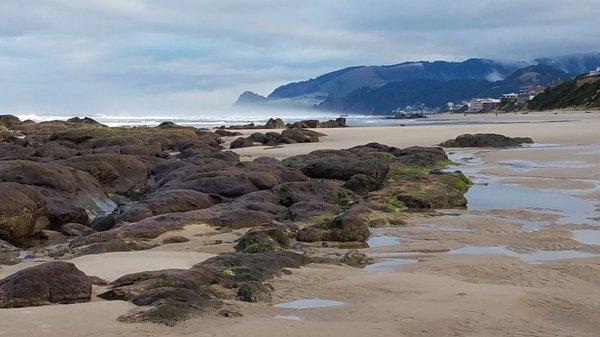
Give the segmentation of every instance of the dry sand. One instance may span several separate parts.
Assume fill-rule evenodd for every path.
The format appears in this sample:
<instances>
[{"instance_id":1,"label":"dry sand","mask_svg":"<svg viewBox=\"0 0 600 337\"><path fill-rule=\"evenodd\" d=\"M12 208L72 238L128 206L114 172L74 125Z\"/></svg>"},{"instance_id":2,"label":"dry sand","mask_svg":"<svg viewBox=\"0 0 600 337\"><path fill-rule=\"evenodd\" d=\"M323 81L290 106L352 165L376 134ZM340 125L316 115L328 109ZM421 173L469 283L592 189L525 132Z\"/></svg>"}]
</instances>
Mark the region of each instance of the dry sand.
<instances>
[{"instance_id":1,"label":"dry sand","mask_svg":"<svg viewBox=\"0 0 600 337\"><path fill-rule=\"evenodd\" d=\"M115 319L133 306L129 303L99 301L83 304L0 310L0 336L249 336L572 336L598 336L600 329L600 257L592 257L530 263L513 256L490 254L452 254L447 251L467 246L504 247L516 255L541 251L570 250L591 255L600 254L600 245L586 245L571 238L571 229L598 229L590 224L559 224L561 216L545 209L501 209L497 210L448 210L435 215L417 214L408 216L408 227L372 229L374 236L394 236L401 239L386 246L363 249L379 262L396 259L413 259L415 263L387 269L382 272L368 272L350 267L313 264L276 279L273 303L312 298L342 301L341 307L302 309L284 309L265 304L241 304L244 318L196 318L172 328L150 324L124 324ZM444 116L440 118L488 120L522 120L516 124L493 124L330 129L321 143L288 145L283 148L266 150L260 147L235 150L241 154L282 158L320 148L345 148L374 141L396 146L432 145L463 133L496 132L514 136L530 136L538 143L555 144L593 144L589 147L533 148L522 150L477 150L469 152L481 157L482 163L475 167L464 167L466 172L498 181L544 189L558 189L563 193L600 203L598 167L600 160L600 114L568 113L561 112L520 115ZM185 235L191 242L163 246L149 251L130 253L114 253L81 257L73 260L85 272L111 280L134 271L168 268L186 268L209 257L211 253L231 250L233 241L240 233L214 233L201 228L187 228L172 235ZM536 163L577 162L587 165L580 168L554 167L522 171L500 163L515 160L528 160ZM29 262L0 269L0 276L4 276L33 263ZM542 222L548 226L533 230L523 227L525 221ZM343 253L344 249L323 248L318 251L322 255ZM216 238L225 243L215 245Z\"/></svg>"},{"instance_id":2,"label":"dry sand","mask_svg":"<svg viewBox=\"0 0 600 337\"><path fill-rule=\"evenodd\" d=\"M465 133L484 133L493 132L515 137L524 136L533 138L537 143L552 144L587 144L600 143L600 112L587 114L580 112L567 113L561 112L558 116L550 112L538 113L501 115L497 116L488 114L475 116L449 115L442 115L442 119L470 122L475 121L489 121L491 124L451 125L434 125L395 127L367 127L323 129L318 129L329 136L321 138L321 143L295 144L266 149L262 146L238 149L234 151L249 159L260 156L269 156L281 159L294 155L303 154L318 149L341 149L361 145L370 142L378 142L392 146L405 147L418 145L423 146L430 146ZM246 135L258 130L243 130ZM499 122L511 122L508 124L493 124Z\"/></svg>"}]
</instances>

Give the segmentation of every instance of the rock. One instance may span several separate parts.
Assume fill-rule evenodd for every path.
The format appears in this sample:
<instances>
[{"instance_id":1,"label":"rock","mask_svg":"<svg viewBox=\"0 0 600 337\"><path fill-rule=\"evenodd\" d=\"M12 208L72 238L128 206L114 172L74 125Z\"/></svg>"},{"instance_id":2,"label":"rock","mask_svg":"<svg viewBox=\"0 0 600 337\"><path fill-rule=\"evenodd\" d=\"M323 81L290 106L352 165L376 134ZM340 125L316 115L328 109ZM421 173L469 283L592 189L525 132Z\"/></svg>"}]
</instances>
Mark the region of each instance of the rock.
<instances>
[{"instance_id":1,"label":"rock","mask_svg":"<svg viewBox=\"0 0 600 337\"><path fill-rule=\"evenodd\" d=\"M239 136L243 135L243 133L235 131L229 131L225 129L218 129L214 131L216 132L215 133L223 137L230 137Z\"/></svg>"},{"instance_id":2,"label":"rock","mask_svg":"<svg viewBox=\"0 0 600 337\"><path fill-rule=\"evenodd\" d=\"M157 128L166 129L173 129L180 128L182 127L178 125L171 121L167 121L160 123L157 127Z\"/></svg>"},{"instance_id":3,"label":"rock","mask_svg":"<svg viewBox=\"0 0 600 337\"><path fill-rule=\"evenodd\" d=\"M165 238L162 243L165 244L166 244L185 243L190 241L188 238L180 236L172 236Z\"/></svg>"},{"instance_id":4,"label":"rock","mask_svg":"<svg viewBox=\"0 0 600 337\"><path fill-rule=\"evenodd\" d=\"M346 118L340 117L334 120L330 120L323 122L318 121L320 120L305 120L285 125L291 129L314 128L330 128L347 127L346 122Z\"/></svg>"},{"instance_id":5,"label":"rock","mask_svg":"<svg viewBox=\"0 0 600 337\"><path fill-rule=\"evenodd\" d=\"M5 241L0 239L0 265L4 264L5 265L14 265L22 261L19 258L19 249L11 244Z\"/></svg>"},{"instance_id":6,"label":"rock","mask_svg":"<svg viewBox=\"0 0 600 337\"><path fill-rule=\"evenodd\" d=\"M350 177L342 186L358 194L365 194L371 191L378 189L381 185L381 181L376 180L376 179L364 174L355 174Z\"/></svg>"},{"instance_id":7,"label":"rock","mask_svg":"<svg viewBox=\"0 0 600 337\"><path fill-rule=\"evenodd\" d=\"M87 117L82 118L78 117L73 117L75 118L68 119L67 121L72 123L87 124L102 126L106 127L106 126L102 124L91 118Z\"/></svg>"},{"instance_id":8,"label":"rock","mask_svg":"<svg viewBox=\"0 0 600 337\"><path fill-rule=\"evenodd\" d=\"M60 227L60 231L65 235L70 236L83 236L90 235L96 232L95 230L90 227L77 223L66 223Z\"/></svg>"},{"instance_id":9,"label":"rock","mask_svg":"<svg viewBox=\"0 0 600 337\"><path fill-rule=\"evenodd\" d=\"M153 322L171 326L198 315L217 312L224 305L223 301L237 298L246 301L269 301L272 289L266 282L275 276L284 272L286 268L297 268L313 261L302 255L289 252L280 252L276 253L260 253L254 254L232 253L222 254L195 265L186 271L177 269L142 272L123 276L110 284L110 289L98 296L106 300L126 300L143 307L119 318L122 322ZM213 291L217 288L221 291Z\"/></svg>"},{"instance_id":10,"label":"rock","mask_svg":"<svg viewBox=\"0 0 600 337\"><path fill-rule=\"evenodd\" d=\"M343 261L346 264L355 267L363 267L368 264L370 263L371 259L364 253L358 250L354 249L350 250L344 254Z\"/></svg>"},{"instance_id":11,"label":"rock","mask_svg":"<svg viewBox=\"0 0 600 337\"><path fill-rule=\"evenodd\" d=\"M0 115L0 126L3 126L9 129L13 128L21 124L21 122L19 118L15 116L11 115Z\"/></svg>"},{"instance_id":12,"label":"rock","mask_svg":"<svg viewBox=\"0 0 600 337\"><path fill-rule=\"evenodd\" d=\"M321 128L334 128L347 127L346 122L346 118L341 117L337 118L337 119L319 123L318 127Z\"/></svg>"},{"instance_id":13,"label":"rock","mask_svg":"<svg viewBox=\"0 0 600 337\"><path fill-rule=\"evenodd\" d=\"M68 222L79 222L83 220L87 221L87 214L95 215L103 214L113 209L115 205L102 189L96 179L84 172L68 167L51 163L44 163L22 160L13 160L9 161L0 161L0 182L14 182L34 187L42 196L50 212L56 219L63 218L72 218ZM58 226L64 223L53 223L53 225Z\"/></svg>"},{"instance_id":14,"label":"rock","mask_svg":"<svg viewBox=\"0 0 600 337\"><path fill-rule=\"evenodd\" d=\"M266 122L265 127L265 128L270 129L283 129L285 128L285 124L280 118L276 118L276 119L271 118Z\"/></svg>"},{"instance_id":15,"label":"rock","mask_svg":"<svg viewBox=\"0 0 600 337\"><path fill-rule=\"evenodd\" d=\"M101 232L102 231L106 231L111 229L115 226L116 222L116 216L113 214L106 214L108 215L98 217L96 218L90 222L89 227L95 231Z\"/></svg>"},{"instance_id":16,"label":"rock","mask_svg":"<svg viewBox=\"0 0 600 337\"><path fill-rule=\"evenodd\" d=\"M114 252L118 252L137 251L150 249L156 247L156 245L151 243L133 239L114 239L108 241L98 242L83 246L79 247L72 247L72 253L76 256L91 255L107 253Z\"/></svg>"},{"instance_id":17,"label":"rock","mask_svg":"<svg viewBox=\"0 0 600 337\"><path fill-rule=\"evenodd\" d=\"M261 302L267 302L271 301L271 292L273 291L273 287L269 285L258 282L244 282L238 287L237 292L237 298L242 301L254 303Z\"/></svg>"},{"instance_id":18,"label":"rock","mask_svg":"<svg viewBox=\"0 0 600 337\"><path fill-rule=\"evenodd\" d=\"M247 253L254 253L277 252L289 248L290 244L290 238L294 237L295 233L295 229L274 225L276 226L254 228L250 230L241 237L235 247L236 251L239 251Z\"/></svg>"},{"instance_id":19,"label":"rock","mask_svg":"<svg viewBox=\"0 0 600 337\"><path fill-rule=\"evenodd\" d=\"M59 303L63 304L89 302L91 298L92 289L92 285L88 277L71 263L55 261L45 263L40 265L24 269L1 280L0 281L0 308L13 308L45 305L53 303Z\"/></svg>"},{"instance_id":20,"label":"rock","mask_svg":"<svg viewBox=\"0 0 600 337\"><path fill-rule=\"evenodd\" d=\"M412 210L460 208L466 206L467 201L464 195L468 190L471 185L471 181L460 172L447 173L439 171L432 173L422 175L416 180L404 180L392 182L383 189L374 193L370 197L374 200L383 200L382 196L392 196L396 202L400 202L402 206Z\"/></svg>"},{"instance_id":21,"label":"rock","mask_svg":"<svg viewBox=\"0 0 600 337\"><path fill-rule=\"evenodd\" d=\"M109 282L99 277L95 276L88 276L88 278L92 284L92 285L101 286L106 286L110 283Z\"/></svg>"},{"instance_id":22,"label":"rock","mask_svg":"<svg viewBox=\"0 0 600 337\"><path fill-rule=\"evenodd\" d=\"M311 221L316 217L330 214L332 217L339 212L339 207L338 205L326 202L314 201L310 202L304 201L300 201L302 202L297 202L292 205L286 210L284 218L293 221Z\"/></svg>"},{"instance_id":23,"label":"rock","mask_svg":"<svg viewBox=\"0 0 600 337\"><path fill-rule=\"evenodd\" d=\"M405 166L422 167L446 166L450 162L446 154L442 148L436 147L422 147L417 146L400 149L395 148L390 151L396 158L394 162Z\"/></svg>"},{"instance_id":24,"label":"rock","mask_svg":"<svg viewBox=\"0 0 600 337\"><path fill-rule=\"evenodd\" d=\"M326 241L349 242L363 242L367 240L370 235L369 226L368 228L369 221L368 216L372 210L360 205L355 205L343 213L321 224L301 229L296 236L296 240L305 242Z\"/></svg>"},{"instance_id":25,"label":"rock","mask_svg":"<svg viewBox=\"0 0 600 337\"><path fill-rule=\"evenodd\" d=\"M150 170L156 163L149 162L137 156L118 154L94 154L91 155L72 157L61 162L62 164L87 172L98 180L102 185L105 191L109 193L114 193L132 196L136 196L143 189L147 186Z\"/></svg>"},{"instance_id":26,"label":"rock","mask_svg":"<svg viewBox=\"0 0 600 337\"><path fill-rule=\"evenodd\" d=\"M0 239L13 243L18 243L37 234L43 229L47 228L49 225L45 203L41 195L38 191L31 187L15 183L0 183L0 224Z\"/></svg>"},{"instance_id":27,"label":"rock","mask_svg":"<svg viewBox=\"0 0 600 337\"><path fill-rule=\"evenodd\" d=\"M230 144L230 149L242 148L246 147L250 147L254 146L254 142L251 140L243 137L239 137Z\"/></svg>"},{"instance_id":28,"label":"rock","mask_svg":"<svg viewBox=\"0 0 600 337\"><path fill-rule=\"evenodd\" d=\"M192 190L180 189L174 189L172 190L160 190L151 194L143 196L140 200L124 206L118 210L116 222L119 223L124 221L129 222L136 222L152 216L169 213L182 212L207 208L215 204L223 201L223 198L218 196L204 193Z\"/></svg>"},{"instance_id":29,"label":"rock","mask_svg":"<svg viewBox=\"0 0 600 337\"><path fill-rule=\"evenodd\" d=\"M330 150L323 150L321 151L314 151L308 154L289 158L287 159L293 167L297 167L306 175L312 178L348 180L354 175L361 174L369 177L373 179L377 188L382 183L386 176L389 169L389 164L386 160L373 157L361 157L345 150L334 151Z\"/></svg>"},{"instance_id":30,"label":"rock","mask_svg":"<svg viewBox=\"0 0 600 337\"><path fill-rule=\"evenodd\" d=\"M319 142L319 138L327 135L322 133L321 133L310 130L302 129L285 129L281 134L282 138L290 139L298 143L304 143Z\"/></svg>"},{"instance_id":31,"label":"rock","mask_svg":"<svg viewBox=\"0 0 600 337\"><path fill-rule=\"evenodd\" d=\"M463 134L454 139L446 141L439 145L443 147L488 147L496 148L511 147L518 147L524 144L530 144L534 141L530 138L517 137L513 138L498 134Z\"/></svg>"},{"instance_id":32,"label":"rock","mask_svg":"<svg viewBox=\"0 0 600 337\"><path fill-rule=\"evenodd\" d=\"M264 134L259 132L254 132L256 133L252 133L248 138L250 140L254 142L265 144L273 140L273 139L268 136Z\"/></svg>"},{"instance_id":33,"label":"rock","mask_svg":"<svg viewBox=\"0 0 600 337\"><path fill-rule=\"evenodd\" d=\"M67 241L66 240L65 236L61 233L56 231L46 230L42 230L40 234L42 238L48 241L48 244L55 244L64 243Z\"/></svg>"}]
</instances>

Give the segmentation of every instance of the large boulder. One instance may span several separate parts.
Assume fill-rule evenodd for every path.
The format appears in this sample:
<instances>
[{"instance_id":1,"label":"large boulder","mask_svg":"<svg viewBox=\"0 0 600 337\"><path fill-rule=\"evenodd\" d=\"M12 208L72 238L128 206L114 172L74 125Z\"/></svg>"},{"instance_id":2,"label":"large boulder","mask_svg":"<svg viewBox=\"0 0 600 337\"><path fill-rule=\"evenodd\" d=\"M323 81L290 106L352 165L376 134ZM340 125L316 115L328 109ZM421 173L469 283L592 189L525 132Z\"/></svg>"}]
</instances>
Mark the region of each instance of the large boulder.
<instances>
[{"instance_id":1,"label":"large boulder","mask_svg":"<svg viewBox=\"0 0 600 337\"><path fill-rule=\"evenodd\" d=\"M140 200L125 206L119 210L117 222L136 222L152 216L169 213L182 212L207 208L215 204L223 201L223 198L216 195L208 194L192 190L173 189L175 190L161 190L148 195L143 196Z\"/></svg>"},{"instance_id":2,"label":"large boulder","mask_svg":"<svg viewBox=\"0 0 600 337\"><path fill-rule=\"evenodd\" d=\"M250 139L242 137L239 137L230 144L230 149L242 148L246 147L250 147L254 146L255 142Z\"/></svg>"},{"instance_id":3,"label":"large boulder","mask_svg":"<svg viewBox=\"0 0 600 337\"><path fill-rule=\"evenodd\" d=\"M310 130L302 129L287 129L281 132L281 136L286 139L290 139L298 143L310 143L319 142L319 137L327 136L326 134Z\"/></svg>"},{"instance_id":4,"label":"large boulder","mask_svg":"<svg viewBox=\"0 0 600 337\"><path fill-rule=\"evenodd\" d=\"M284 129L285 127L285 123L279 118L274 118L276 119L271 118L266 122L265 127L265 128L270 129Z\"/></svg>"},{"instance_id":5,"label":"large boulder","mask_svg":"<svg viewBox=\"0 0 600 337\"><path fill-rule=\"evenodd\" d=\"M21 160L13 160L9 161L0 161L0 182L13 182L34 187L38 190L45 200L49 213L53 216L51 220L57 220L52 224L58 226L67 222L74 222L87 223L88 214L92 216L102 215L111 212L116 206L103 190L97 180L85 172L68 167L51 163L43 163Z\"/></svg>"},{"instance_id":6,"label":"large boulder","mask_svg":"<svg viewBox=\"0 0 600 337\"><path fill-rule=\"evenodd\" d=\"M74 117L67 120L68 122L80 124L87 124L101 126L107 127L106 126L89 117L79 118L81 117Z\"/></svg>"},{"instance_id":7,"label":"large boulder","mask_svg":"<svg viewBox=\"0 0 600 337\"><path fill-rule=\"evenodd\" d=\"M19 118L15 116L11 115L0 115L0 126L3 126L10 129L21 124L21 122Z\"/></svg>"},{"instance_id":8,"label":"large boulder","mask_svg":"<svg viewBox=\"0 0 600 337\"><path fill-rule=\"evenodd\" d=\"M389 162L383 158L379 158L376 156L361 156L346 150L317 150L305 155L295 156L285 160L290 166L299 168L304 174L312 178L333 179L345 181L356 175L363 175L373 179L370 185L374 188L378 187L384 180L389 170Z\"/></svg>"},{"instance_id":9,"label":"large boulder","mask_svg":"<svg viewBox=\"0 0 600 337\"><path fill-rule=\"evenodd\" d=\"M42 196L35 188L11 182L12 183L0 183L0 239L8 241L12 243L18 243L38 233L49 226L49 222L46 206Z\"/></svg>"},{"instance_id":10,"label":"large boulder","mask_svg":"<svg viewBox=\"0 0 600 337\"><path fill-rule=\"evenodd\" d=\"M69 158L60 163L70 167L87 172L98 180L107 192L134 196L147 186L150 171L160 160L154 159L150 160L146 158L131 155L113 154L96 154L92 155L80 156Z\"/></svg>"},{"instance_id":11,"label":"large boulder","mask_svg":"<svg viewBox=\"0 0 600 337\"><path fill-rule=\"evenodd\" d=\"M1 280L0 281L0 308L13 308L45 305L53 303L57 303L64 304L86 302L90 301L92 292L92 285L89 277L81 271L76 268L74 264L65 262L54 261L45 263L40 265L24 269Z\"/></svg>"},{"instance_id":12,"label":"large boulder","mask_svg":"<svg viewBox=\"0 0 600 337\"><path fill-rule=\"evenodd\" d=\"M259 227L255 227L244 234L239 240L235 247L236 251L239 251L249 253L256 253L275 252L287 249L290 245L290 239L294 237L297 230L296 228L288 227L281 225L271 225L273 226Z\"/></svg>"},{"instance_id":13,"label":"large boulder","mask_svg":"<svg viewBox=\"0 0 600 337\"><path fill-rule=\"evenodd\" d=\"M440 144L440 146L449 148L458 147L462 148L477 147L489 147L493 148L516 147L522 146L524 144L530 144L534 142L531 138L519 137L509 137L498 134L484 133L486 134L463 134L454 139L448 140Z\"/></svg>"},{"instance_id":14,"label":"large boulder","mask_svg":"<svg viewBox=\"0 0 600 337\"><path fill-rule=\"evenodd\" d=\"M301 229L296 236L296 240L305 242L324 241L351 242L364 242L369 238L370 234L368 217L372 210L362 205L355 205L343 213L335 217L331 220L327 220L323 223Z\"/></svg>"},{"instance_id":15,"label":"large boulder","mask_svg":"<svg viewBox=\"0 0 600 337\"><path fill-rule=\"evenodd\" d=\"M225 300L237 299L251 302L270 301L273 288L267 283L270 279L285 272L287 268L298 268L313 261L309 258L296 252L257 253L255 254L233 253L222 254L197 264L186 270L176 269L142 272L123 276L110 284L108 291L98 296L106 300L122 300L129 301L142 307L119 318L122 322L152 322L173 326L180 322L202 314L214 313L223 306ZM222 311L221 315L229 315L227 311Z\"/></svg>"}]
</instances>

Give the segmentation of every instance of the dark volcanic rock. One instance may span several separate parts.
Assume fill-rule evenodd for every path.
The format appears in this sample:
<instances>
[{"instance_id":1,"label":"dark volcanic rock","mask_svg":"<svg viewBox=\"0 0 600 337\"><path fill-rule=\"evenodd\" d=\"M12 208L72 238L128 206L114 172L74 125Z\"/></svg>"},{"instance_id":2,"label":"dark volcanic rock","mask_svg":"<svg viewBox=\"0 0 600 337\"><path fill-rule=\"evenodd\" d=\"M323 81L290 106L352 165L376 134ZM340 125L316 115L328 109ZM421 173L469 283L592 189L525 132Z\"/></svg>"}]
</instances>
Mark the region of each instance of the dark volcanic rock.
<instances>
[{"instance_id":1,"label":"dark volcanic rock","mask_svg":"<svg viewBox=\"0 0 600 337\"><path fill-rule=\"evenodd\" d=\"M230 144L230 149L242 148L246 147L250 147L254 146L254 141L251 140L243 137L239 137Z\"/></svg>"},{"instance_id":2,"label":"dark volcanic rock","mask_svg":"<svg viewBox=\"0 0 600 337\"><path fill-rule=\"evenodd\" d=\"M236 251L239 251L247 253L254 253L277 252L289 248L290 244L290 239L294 237L297 230L296 228L281 226L283 225L274 225L266 227L259 227L251 229L241 237L235 247Z\"/></svg>"},{"instance_id":3,"label":"dark volcanic rock","mask_svg":"<svg viewBox=\"0 0 600 337\"><path fill-rule=\"evenodd\" d=\"M152 322L172 326L180 322L204 313L214 313L224 305L223 299L238 298L245 301L269 301L272 289L266 282L275 276L285 272L285 268L298 268L312 261L305 256L289 252L246 254L241 253L223 254L195 265L186 271L177 269L143 272L123 276L110 284L110 290L98 296L107 300L126 300L143 307L118 319L127 322ZM221 288L219 292L213 291L214 287Z\"/></svg>"},{"instance_id":4,"label":"dark volcanic rock","mask_svg":"<svg viewBox=\"0 0 600 337\"><path fill-rule=\"evenodd\" d=\"M427 167L432 167L438 165L445 165L449 160L443 149L439 147L422 147L417 146L400 149L391 149L391 153L396 156L395 162L406 166Z\"/></svg>"},{"instance_id":5,"label":"dark volcanic rock","mask_svg":"<svg viewBox=\"0 0 600 337\"><path fill-rule=\"evenodd\" d=\"M362 242L366 241L370 235L370 231L368 226L369 222L368 216L372 210L361 205L357 205L352 207L343 213L324 223L302 229L297 233L296 238L299 241L311 242L318 241L326 241L349 242L357 241Z\"/></svg>"},{"instance_id":6,"label":"dark volcanic rock","mask_svg":"<svg viewBox=\"0 0 600 337\"><path fill-rule=\"evenodd\" d=\"M215 204L223 201L223 198L218 196L195 191L193 190L176 189L172 190L161 190L145 196L138 201L129 204L118 210L117 222L136 222L152 216L169 213L182 212L207 208Z\"/></svg>"},{"instance_id":7,"label":"dark volcanic rock","mask_svg":"<svg viewBox=\"0 0 600 337\"><path fill-rule=\"evenodd\" d=\"M356 267L363 267L367 265L371 260L368 256L368 255L358 250L354 249L353 250L349 250L344 256L342 260L345 264Z\"/></svg>"},{"instance_id":8,"label":"dark volcanic rock","mask_svg":"<svg viewBox=\"0 0 600 337\"><path fill-rule=\"evenodd\" d=\"M233 131L229 131L225 129L219 129L215 130L215 133L223 137L230 137L237 136L241 136L242 134L241 132Z\"/></svg>"},{"instance_id":9,"label":"dark volcanic rock","mask_svg":"<svg viewBox=\"0 0 600 337\"><path fill-rule=\"evenodd\" d=\"M6 240L13 243L16 243L34 235L49 226L49 221L47 217L47 211L45 207L45 203L40 193L32 187L15 183L0 183L0 223L0 239Z\"/></svg>"},{"instance_id":10,"label":"dark volcanic rock","mask_svg":"<svg viewBox=\"0 0 600 337\"><path fill-rule=\"evenodd\" d=\"M498 134L464 134L454 139L446 141L440 144L440 146L452 148L453 147L488 147L497 148L522 146L524 144L530 144L534 141L530 138L517 137L513 138Z\"/></svg>"},{"instance_id":11,"label":"dark volcanic rock","mask_svg":"<svg viewBox=\"0 0 600 337\"><path fill-rule=\"evenodd\" d=\"M313 178L334 179L346 181L356 175L363 175L373 179L368 182L369 188L376 188L380 186L384 179L389 169L389 162L385 159L379 158L371 153L356 153L346 150L318 150L305 155L295 156L285 160L290 166L298 168L306 175ZM350 182L349 186L358 186L357 182ZM355 179L360 179L360 177L355 177ZM394 155L388 154L392 157Z\"/></svg>"},{"instance_id":12,"label":"dark volcanic rock","mask_svg":"<svg viewBox=\"0 0 600 337\"><path fill-rule=\"evenodd\" d=\"M21 124L21 122L19 118L15 116L11 115L0 115L0 126L3 126L9 129L10 129Z\"/></svg>"},{"instance_id":13,"label":"dark volcanic rock","mask_svg":"<svg viewBox=\"0 0 600 337\"><path fill-rule=\"evenodd\" d=\"M81 117L75 117L70 119L69 119L66 121L73 123L88 124L102 126L106 126L89 117L79 118Z\"/></svg>"},{"instance_id":14,"label":"dark volcanic rock","mask_svg":"<svg viewBox=\"0 0 600 337\"><path fill-rule=\"evenodd\" d=\"M319 142L319 137L327 136L326 134L310 130L300 129L285 129L281 134L282 138L290 139L298 143L308 143Z\"/></svg>"},{"instance_id":15,"label":"dark volcanic rock","mask_svg":"<svg viewBox=\"0 0 600 337\"><path fill-rule=\"evenodd\" d=\"M270 129L283 129L286 127L284 122L279 118L274 118L276 119L271 118L266 122L265 127L265 128Z\"/></svg>"},{"instance_id":16,"label":"dark volcanic rock","mask_svg":"<svg viewBox=\"0 0 600 337\"><path fill-rule=\"evenodd\" d=\"M71 303L87 302L91 299L92 285L89 278L71 263L55 261L24 269L1 280L0 281L0 308L11 308L46 305L53 303L60 303L64 304Z\"/></svg>"},{"instance_id":17,"label":"dark volcanic rock","mask_svg":"<svg viewBox=\"0 0 600 337\"><path fill-rule=\"evenodd\" d=\"M60 227L60 231L65 235L70 236L83 236L92 234L96 232L95 230L87 226L77 223L66 223Z\"/></svg>"}]
</instances>

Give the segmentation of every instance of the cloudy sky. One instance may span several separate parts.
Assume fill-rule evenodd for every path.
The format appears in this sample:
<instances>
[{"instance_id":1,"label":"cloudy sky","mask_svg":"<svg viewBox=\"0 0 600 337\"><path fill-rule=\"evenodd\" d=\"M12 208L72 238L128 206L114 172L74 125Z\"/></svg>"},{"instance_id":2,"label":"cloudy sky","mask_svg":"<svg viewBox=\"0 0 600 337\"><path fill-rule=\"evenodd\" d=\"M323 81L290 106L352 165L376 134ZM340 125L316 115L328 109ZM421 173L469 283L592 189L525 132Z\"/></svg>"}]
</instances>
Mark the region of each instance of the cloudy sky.
<instances>
[{"instance_id":1,"label":"cloudy sky","mask_svg":"<svg viewBox=\"0 0 600 337\"><path fill-rule=\"evenodd\" d=\"M247 88L265 95L278 85L316 76L325 72L352 65L397 63L412 60L459 60L474 57L514 60L600 50L599 0L537 0L369 1L333 0L306 1L258 0L249 1L203 0L0 0L0 113L75 114L205 114L226 110L241 92Z\"/></svg>"}]
</instances>

